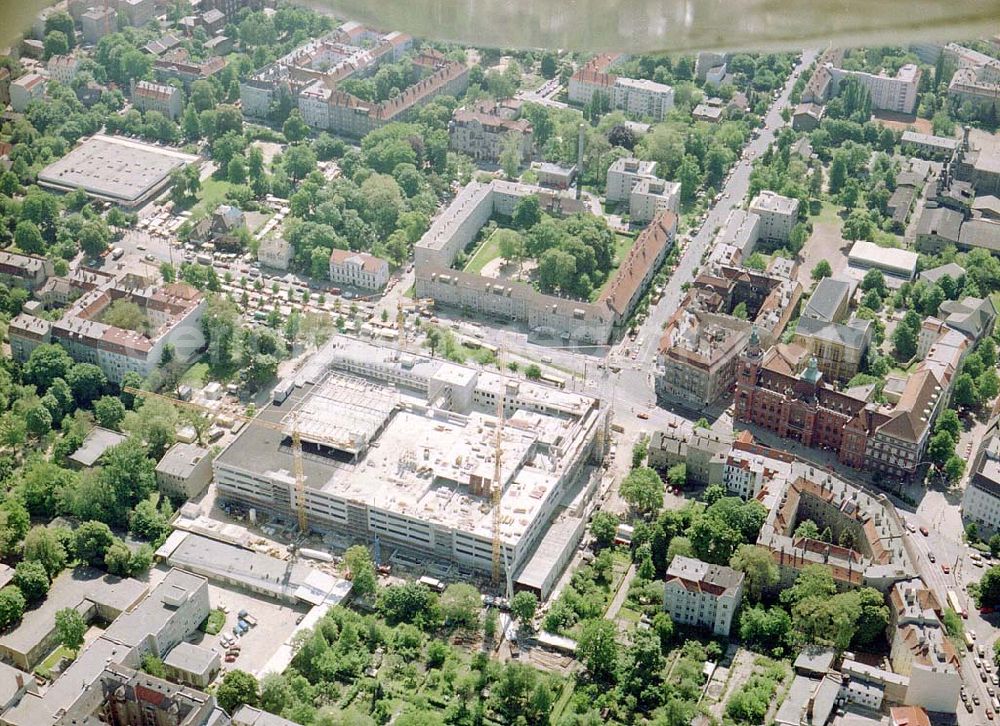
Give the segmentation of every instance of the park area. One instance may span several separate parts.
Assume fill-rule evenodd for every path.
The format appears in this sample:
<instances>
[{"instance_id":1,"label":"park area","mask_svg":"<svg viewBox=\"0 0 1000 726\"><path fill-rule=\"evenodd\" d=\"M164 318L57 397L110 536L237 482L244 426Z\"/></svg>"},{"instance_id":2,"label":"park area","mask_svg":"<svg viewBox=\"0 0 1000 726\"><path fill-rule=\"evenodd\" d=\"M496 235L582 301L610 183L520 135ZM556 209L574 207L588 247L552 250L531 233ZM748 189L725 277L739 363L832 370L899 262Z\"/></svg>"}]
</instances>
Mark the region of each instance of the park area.
<instances>
[{"instance_id":1,"label":"park area","mask_svg":"<svg viewBox=\"0 0 1000 726\"><path fill-rule=\"evenodd\" d=\"M564 219L541 214L538 221L527 226L518 226L518 217L515 211L514 227L498 226L495 221L484 227L477 240L457 261L456 266L467 273L498 280L523 282L546 294L554 294L592 302L598 299L635 242L636 237L611 231L603 218L582 213Z\"/></svg>"}]
</instances>

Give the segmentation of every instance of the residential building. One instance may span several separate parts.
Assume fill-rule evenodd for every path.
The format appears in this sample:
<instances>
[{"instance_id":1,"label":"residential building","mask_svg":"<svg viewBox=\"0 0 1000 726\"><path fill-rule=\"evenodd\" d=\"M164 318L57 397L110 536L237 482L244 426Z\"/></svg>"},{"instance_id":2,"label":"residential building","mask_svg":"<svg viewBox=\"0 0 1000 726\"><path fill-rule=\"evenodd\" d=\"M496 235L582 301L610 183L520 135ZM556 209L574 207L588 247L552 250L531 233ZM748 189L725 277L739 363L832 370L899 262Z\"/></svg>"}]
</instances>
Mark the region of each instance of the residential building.
<instances>
[{"instance_id":1,"label":"residential building","mask_svg":"<svg viewBox=\"0 0 1000 726\"><path fill-rule=\"evenodd\" d=\"M17 705L24 696L29 693L36 694L38 690L38 685L36 677L6 663L0 663L0 714Z\"/></svg>"},{"instance_id":2,"label":"residential building","mask_svg":"<svg viewBox=\"0 0 1000 726\"><path fill-rule=\"evenodd\" d=\"M96 45L102 37L118 31L118 22L117 11L107 5L91 6L87 11L83 13L80 20L85 44Z\"/></svg>"},{"instance_id":3,"label":"residential building","mask_svg":"<svg viewBox=\"0 0 1000 726\"><path fill-rule=\"evenodd\" d=\"M410 57L421 78L393 98L379 102L371 102L350 94L338 85L345 79L373 75L381 64L400 60L413 46L412 38L400 32L381 34L354 23L346 23L323 37L311 40L241 81L241 107L246 118L266 119L274 102L281 97L290 97L310 127L358 138L388 123L406 120L420 107L439 95L460 96L468 86L469 68L463 63L450 61L441 53L425 47Z\"/></svg>"},{"instance_id":4,"label":"residential building","mask_svg":"<svg viewBox=\"0 0 1000 726\"><path fill-rule=\"evenodd\" d=\"M656 376L656 391L659 398L678 398L699 406L712 404L729 395L735 383L739 355L754 334L750 323L730 316L706 312L681 306L668 323L660 342Z\"/></svg>"},{"instance_id":5,"label":"residential building","mask_svg":"<svg viewBox=\"0 0 1000 726\"><path fill-rule=\"evenodd\" d=\"M49 277L54 274L52 262L48 259L32 255L0 251L0 282L6 285L20 287L33 291L43 286Z\"/></svg>"},{"instance_id":6,"label":"residential building","mask_svg":"<svg viewBox=\"0 0 1000 726\"><path fill-rule=\"evenodd\" d=\"M903 132L901 139L901 150L906 154L926 159L936 159L940 160L949 159L959 147L960 140L953 138L920 133L908 130Z\"/></svg>"},{"instance_id":7,"label":"residential building","mask_svg":"<svg viewBox=\"0 0 1000 726\"><path fill-rule=\"evenodd\" d=\"M624 325L675 238L677 218L672 212L663 212L647 226L595 303L540 293L526 283L483 276L453 269L452 265L459 252L467 247L493 215L510 216L519 200L528 195L537 196L544 210L559 216L583 211L584 207L572 194L527 184L494 180L487 184L472 182L461 190L446 210L440 213L414 248L417 297L434 299L439 303L512 320L526 321L530 329L578 341L602 342L607 341L614 327Z\"/></svg>"},{"instance_id":8,"label":"residential building","mask_svg":"<svg viewBox=\"0 0 1000 726\"><path fill-rule=\"evenodd\" d=\"M387 261L364 252L353 252L349 250L334 249L331 254L329 266L330 280L336 284L373 290L380 290L388 283L389 275L389 267Z\"/></svg>"},{"instance_id":9,"label":"residential building","mask_svg":"<svg viewBox=\"0 0 1000 726\"><path fill-rule=\"evenodd\" d=\"M214 36L225 28L226 20L226 15L220 10L213 8L206 11L201 14L201 22L202 26L210 36Z\"/></svg>"},{"instance_id":10,"label":"residential building","mask_svg":"<svg viewBox=\"0 0 1000 726\"><path fill-rule=\"evenodd\" d=\"M634 79L618 77L613 84L611 99L613 108L639 118L651 118L658 121L663 119L674 106L674 91L671 86L644 79Z\"/></svg>"},{"instance_id":11,"label":"residential building","mask_svg":"<svg viewBox=\"0 0 1000 726\"><path fill-rule=\"evenodd\" d=\"M227 63L226 59L215 55L203 61L191 60L186 50L180 48L170 51L154 61L153 70L157 80L164 83L174 80L179 80L187 90L194 81L207 79L215 75L224 69Z\"/></svg>"},{"instance_id":12,"label":"residential building","mask_svg":"<svg viewBox=\"0 0 1000 726\"><path fill-rule=\"evenodd\" d=\"M640 181L647 179L656 179L656 162L640 160L635 158L626 157L617 159L609 166L606 176L606 182L605 197L608 202L620 202L629 200L631 192Z\"/></svg>"},{"instance_id":13,"label":"residential building","mask_svg":"<svg viewBox=\"0 0 1000 726\"><path fill-rule=\"evenodd\" d=\"M825 106L814 103L800 103L795 109L792 115L792 126L794 130L808 132L818 128L825 113Z\"/></svg>"},{"instance_id":14,"label":"residential building","mask_svg":"<svg viewBox=\"0 0 1000 726\"><path fill-rule=\"evenodd\" d=\"M733 442L732 434L696 427L689 435L679 429L657 430L651 435L648 447L648 466L662 472L679 463L686 463L687 482L703 486L723 483L725 462Z\"/></svg>"},{"instance_id":15,"label":"residential building","mask_svg":"<svg viewBox=\"0 0 1000 726\"><path fill-rule=\"evenodd\" d=\"M746 260L751 256L757 243L761 236L760 227L760 216L755 213L734 208L729 214L724 225L717 235L714 247L729 246L735 248L739 253L741 260Z\"/></svg>"},{"instance_id":16,"label":"residential building","mask_svg":"<svg viewBox=\"0 0 1000 726\"><path fill-rule=\"evenodd\" d=\"M11 76L10 71L5 67L0 69L0 108L4 108L12 102L10 98Z\"/></svg>"},{"instance_id":17,"label":"residential building","mask_svg":"<svg viewBox=\"0 0 1000 726\"><path fill-rule=\"evenodd\" d=\"M117 9L120 16L124 18L128 25L132 27L139 28L145 27L154 17L155 13L154 0L118 0L117 5Z\"/></svg>"},{"instance_id":18,"label":"residential building","mask_svg":"<svg viewBox=\"0 0 1000 726\"><path fill-rule=\"evenodd\" d=\"M713 124L721 122L724 118L725 108L720 104L714 104L710 102L697 104L692 110L692 119L696 121L700 121Z\"/></svg>"},{"instance_id":19,"label":"residential building","mask_svg":"<svg viewBox=\"0 0 1000 726\"><path fill-rule=\"evenodd\" d=\"M265 266L281 270L288 270L291 261L294 255L294 249L288 241L281 236L275 236L261 240L258 250L258 261Z\"/></svg>"},{"instance_id":20,"label":"residential building","mask_svg":"<svg viewBox=\"0 0 1000 726\"><path fill-rule=\"evenodd\" d=\"M112 660L105 665L95 668L95 678L81 691L77 690L76 698L61 712L34 723L50 723L56 726L74 726L80 724L114 724L124 726L147 724L159 726L224 726L230 722L227 714L216 703L214 696L185 686L178 686L138 670L138 662L127 665Z\"/></svg>"},{"instance_id":21,"label":"residential building","mask_svg":"<svg viewBox=\"0 0 1000 726\"><path fill-rule=\"evenodd\" d=\"M583 105L590 104L595 93L603 94L612 109L621 110L630 115L661 120L674 107L674 89L667 85L644 79L633 79L615 75L609 71L626 57L619 54L600 54L586 63L571 76L568 85L568 97L571 102Z\"/></svg>"},{"instance_id":22,"label":"residential building","mask_svg":"<svg viewBox=\"0 0 1000 726\"><path fill-rule=\"evenodd\" d=\"M729 567L709 564L693 558L678 555L673 558L668 568L664 590L664 608L675 623L706 629L718 636L728 637L734 616L742 598L744 583L744 574Z\"/></svg>"},{"instance_id":23,"label":"residential building","mask_svg":"<svg viewBox=\"0 0 1000 726\"><path fill-rule=\"evenodd\" d=\"M178 442L170 448L156 466L156 479L160 491L176 499L191 499L205 489L211 481L212 473L211 458L207 449L191 443Z\"/></svg>"},{"instance_id":24,"label":"residential building","mask_svg":"<svg viewBox=\"0 0 1000 726\"><path fill-rule=\"evenodd\" d=\"M778 582L771 590L772 595L792 585L805 567L818 564L828 568L839 591L870 586L886 594L897 582L914 578L915 568L903 543L906 532L903 520L885 495L872 495L840 478L833 470L790 457L790 474L786 477L778 476L765 483L756 499L769 511L757 539L757 545L769 550L779 572ZM837 544L833 544L795 534L798 526L805 519L811 519L821 531L829 527Z\"/></svg>"},{"instance_id":25,"label":"residential building","mask_svg":"<svg viewBox=\"0 0 1000 726\"><path fill-rule=\"evenodd\" d=\"M987 111L995 106L1000 96L1000 61L989 57L984 64L972 67L962 67L957 69L950 80L948 88L948 97L959 105L969 104L979 111Z\"/></svg>"},{"instance_id":26,"label":"residential building","mask_svg":"<svg viewBox=\"0 0 1000 726\"><path fill-rule=\"evenodd\" d=\"M703 51L697 54L695 66L695 76L697 80L703 82L708 81L710 76L714 77L718 75L720 71L723 77L726 71L726 54L717 52Z\"/></svg>"},{"instance_id":27,"label":"residential building","mask_svg":"<svg viewBox=\"0 0 1000 726\"><path fill-rule=\"evenodd\" d=\"M530 162L533 146L532 125L525 119L517 120L505 118L495 113L463 109L456 109L449 125L449 146L454 150L467 154L477 161L499 162L501 154L507 144L516 142L518 150L518 159L520 163Z\"/></svg>"},{"instance_id":28,"label":"residential building","mask_svg":"<svg viewBox=\"0 0 1000 726\"><path fill-rule=\"evenodd\" d=\"M294 722L283 718L254 707L243 705L232 715L232 722L233 726L299 726Z\"/></svg>"},{"instance_id":29,"label":"residential building","mask_svg":"<svg viewBox=\"0 0 1000 726\"><path fill-rule=\"evenodd\" d=\"M134 83L132 90L132 98L134 106L141 111L156 110L172 120L176 120L181 114L183 103L183 95L180 89L171 86L142 80Z\"/></svg>"},{"instance_id":30,"label":"residential building","mask_svg":"<svg viewBox=\"0 0 1000 726\"><path fill-rule=\"evenodd\" d=\"M833 66L829 68L837 92L848 79L856 79L869 93L873 109L889 111L906 114L914 114L922 72L916 64L903 64L893 77L883 73L875 74L859 71L850 71Z\"/></svg>"},{"instance_id":31,"label":"residential building","mask_svg":"<svg viewBox=\"0 0 1000 726\"><path fill-rule=\"evenodd\" d=\"M127 437L123 434L100 426L94 426L87 434L80 445L68 458L69 467L78 470L93 468L108 449L126 441Z\"/></svg>"},{"instance_id":32,"label":"residential building","mask_svg":"<svg viewBox=\"0 0 1000 726\"><path fill-rule=\"evenodd\" d=\"M60 83L68 85L76 76L80 65L80 59L74 55L53 55L47 62L46 68L51 79Z\"/></svg>"},{"instance_id":33,"label":"residential building","mask_svg":"<svg viewBox=\"0 0 1000 726\"><path fill-rule=\"evenodd\" d=\"M629 214L631 223L645 224L649 222L662 212L679 213L680 183L653 178L643 178L633 187L629 197Z\"/></svg>"},{"instance_id":34,"label":"residential building","mask_svg":"<svg viewBox=\"0 0 1000 726\"><path fill-rule=\"evenodd\" d=\"M10 83L10 104L13 111L20 113L25 111L30 103L44 98L46 87L45 77L37 73L27 73Z\"/></svg>"},{"instance_id":35,"label":"residential building","mask_svg":"<svg viewBox=\"0 0 1000 726\"><path fill-rule=\"evenodd\" d=\"M931 712L956 713L962 682L961 670L962 660L952 643L940 619L943 610L933 591L926 587L920 579L897 582L889 593L890 617L890 658L894 672L910 678L906 696L906 705L923 707Z\"/></svg>"},{"instance_id":36,"label":"residential building","mask_svg":"<svg viewBox=\"0 0 1000 726\"><path fill-rule=\"evenodd\" d=\"M60 319L53 323L23 314L12 320L9 329L12 351L22 360L40 342L60 343L75 360L98 364L110 381L120 384L126 371L135 371L145 378L160 364L166 346L171 346L176 360L189 361L205 343L200 327L200 321L206 300L196 289L183 283L172 283L158 288L135 285L136 281L126 274L119 280L113 277L88 290L84 283L78 283L83 293L67 308ZM113 327L100 319L115 301L122 299L136 303L145 315L148 325L142 332Z\"/></svg>"},{"instance_id":37,"label":"residential building","mask_svg":"<svg viewBox=\"0 0 1000 726\"><path fill-rule=\"evenodd\" d=\"M962 514L965 521L975 523L981 533L988 534L1000 532L1000 416L995 415L989 421L971 462L969 479L962 499Z\"/></svg>"},{"instance_id":38,"label":"residential building","mask_svg":"<svg viewBox=\"0 0 1000 726\"><path fill-rule=\"evenodd\" d=\"M946 300L940 305L938 313L948 328L958 331L967 337L971 344L975 344L984 337L992 332L997 316L997 311L990 297L982 298L967 296L959 300Z\"/></svg>"},{"instance_id":39,"label":"residential building","mask_svg":"<svg viewBox=\"0 0 1000 726\"><path fill-rule=\"evenodd\" d=\"M761 239L782 243L788 242L793 228L797 222L799 203L797 199L782 196L772 191L766 190L759 193L750 203L749 211L759 217L759 235Z\"/></svg>"},{"instance_id":40,"label":"residential building","mask_svg":"<svg viewBox=\"0 0 1000 726\"><path fill-rule=\"evenodd\" d=\"M203 689L207 688L217 675L221 667L221 657L218 651L202 647L186 642L181 642L170 650L163 662L167 678L175 682Z\"/></svg>"},{"instance_id":41,"label":"residential building","mask_svg":"<svg viewBox=\"0 0 1000 726\"><path fill-rule=\"evenodd\" d=\"M787 461L769 456L766 452L750 451L734 447L726 455L723 473L723 485L728 493L740 497L745 500L756 499L767 486L776 486L790 476L792 465Z\"/></svg>"},{"instance_id":42,"label":"residential building","mask_svg":"<svg viewBox=\"0 0 1000 726\"><path fill-rule=\"evenodd\" d=\"M995 254L1000 253L1000 223L984 218L966 220L962 225L958 242L956 246L960 251L967 251L973 249L984 249Z\"/></svg>"}]
</instances>

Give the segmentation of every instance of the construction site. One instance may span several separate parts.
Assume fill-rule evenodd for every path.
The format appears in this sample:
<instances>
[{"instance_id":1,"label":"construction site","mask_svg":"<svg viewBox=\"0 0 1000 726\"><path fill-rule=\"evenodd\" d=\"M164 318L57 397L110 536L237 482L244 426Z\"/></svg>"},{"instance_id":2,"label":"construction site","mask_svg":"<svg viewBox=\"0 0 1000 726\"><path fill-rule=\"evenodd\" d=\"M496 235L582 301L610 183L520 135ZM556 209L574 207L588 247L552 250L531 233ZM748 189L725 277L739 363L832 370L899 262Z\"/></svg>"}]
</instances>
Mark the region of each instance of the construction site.
<instances>
[{"instance_id":1,"label":"construction site","mask_svg":"<svg viewBox=\"0 0 1000 726\"><path fill-rule=\"evenodd\" d=\"M607 447L609 413L596 398L339 336L320 349L296 374L275 387L273 399L213 462L217 498L253 511L255 517L299 518L300 528L322 534L336 548L358 542L374 545L378 558L404 565L434 562L471 578L492 572L495 583L516 587L519 574L529 573L531 581L519 584L545 596L577 545L585 518L584 507L600 477L595 474Z\"/></svg>"}]
</instances>

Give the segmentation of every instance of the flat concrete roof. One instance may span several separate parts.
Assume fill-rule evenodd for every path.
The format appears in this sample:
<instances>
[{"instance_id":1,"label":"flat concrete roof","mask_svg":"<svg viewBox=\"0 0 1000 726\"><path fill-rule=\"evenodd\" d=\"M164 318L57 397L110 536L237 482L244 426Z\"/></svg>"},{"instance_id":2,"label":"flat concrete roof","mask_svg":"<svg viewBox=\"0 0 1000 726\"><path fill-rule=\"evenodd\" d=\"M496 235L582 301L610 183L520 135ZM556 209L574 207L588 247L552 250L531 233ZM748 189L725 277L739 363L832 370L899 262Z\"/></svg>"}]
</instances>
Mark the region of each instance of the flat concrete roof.
<instances>
[{"instance_id":1,"label":"flat concrete roof","mask_svg":"<svg viewBox=\"0 0 1000 726\"><path fill-rule=\"evenodd\" d=\"M192 674L203 675L208 672L219 655L216 651L186 642L181 642L172 649L164 660L164 665Z\"/></svg>"},{"instance_id":2,"label":"flat concrete roof","mask_svg":"<svg viewBox=\"0 0 1000 726\"><path fill-rule=\"evenodd\" d=\"M165 182L173 169L198 161L198 157L170 148L143 143L118 137L96 135L85 140L63 157L44 168L37 178L41 185L66 191L81 188L91 196L125 204L135 204Z\"/></svg>"}]
</instances>

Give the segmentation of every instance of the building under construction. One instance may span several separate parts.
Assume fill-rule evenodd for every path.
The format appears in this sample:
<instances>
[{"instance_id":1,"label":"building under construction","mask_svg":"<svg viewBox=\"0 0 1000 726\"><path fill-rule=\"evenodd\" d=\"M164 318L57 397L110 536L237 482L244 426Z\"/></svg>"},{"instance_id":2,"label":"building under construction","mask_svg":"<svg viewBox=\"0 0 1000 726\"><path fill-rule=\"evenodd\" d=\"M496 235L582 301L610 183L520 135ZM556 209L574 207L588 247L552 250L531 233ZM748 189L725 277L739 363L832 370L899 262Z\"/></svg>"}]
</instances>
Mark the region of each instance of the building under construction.
<instances>
[{"instance_id":1,"label":"building under construction","mask_svg":"<svg viewBox=\"0 0 1000 726\"><path fill-rule=\"evenodd\" d=\"M297 429L303 447L304 507L310 528L354 541L379 542L383 555L393 550L421 563L433 560L454 564L466 572L489 573L492 568L493 520L492 489L496 473L497 427L500 422L500 539L503 568L513 580L531 557L555 516L580 501L584 466L601 461L606 446L608 415L598 399L338 336L312 358L293 381L285 381L275 389L274 401L258 414L262 422L279 426L249 424L213 464L220 498L292 519L297 515L292 436ZM555 552L553 567L565 561Z\"/></svg>"}]
</instances>

